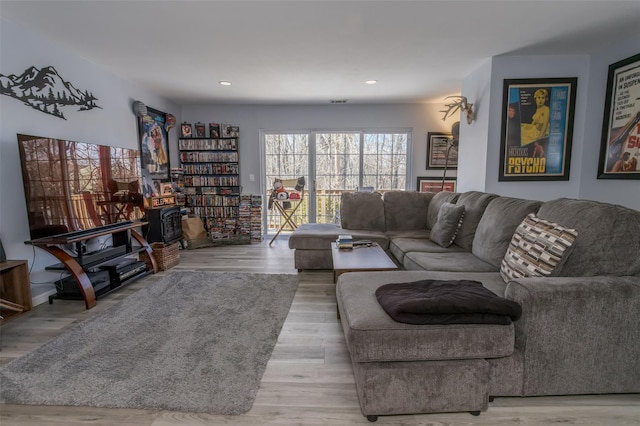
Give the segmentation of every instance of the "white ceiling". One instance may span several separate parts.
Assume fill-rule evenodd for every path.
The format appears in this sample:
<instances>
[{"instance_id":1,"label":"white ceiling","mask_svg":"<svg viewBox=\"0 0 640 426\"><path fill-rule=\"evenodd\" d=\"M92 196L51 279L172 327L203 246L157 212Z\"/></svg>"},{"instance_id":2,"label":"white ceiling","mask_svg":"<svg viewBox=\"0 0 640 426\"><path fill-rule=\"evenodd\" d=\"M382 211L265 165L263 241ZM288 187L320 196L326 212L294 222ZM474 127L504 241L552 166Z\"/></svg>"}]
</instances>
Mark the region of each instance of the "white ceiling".
<instances>
[{"instance_id":1,"label":"white ceiling","mask_svg":"<svg viewBox=\"0 0 640 426\"><path fill-rule=\"evenodd\" d=\"M589 53L640 30L640 1L523 1L454 1L267 1L184 1L5 1L0 2L0 16L18 23L123 78L134 81L179 104L204 103L318 104L334 99L346 99L351 103L441 102L444 96L459 93L461 80L490 57L503 54L548 54ZM1 72L5 74L22 72L5 63ZM234 84L228 87L219 86L219 80L229 80ZM379 80L377 85L365 85L367 79Z\"/></svg>"}]
</instances>

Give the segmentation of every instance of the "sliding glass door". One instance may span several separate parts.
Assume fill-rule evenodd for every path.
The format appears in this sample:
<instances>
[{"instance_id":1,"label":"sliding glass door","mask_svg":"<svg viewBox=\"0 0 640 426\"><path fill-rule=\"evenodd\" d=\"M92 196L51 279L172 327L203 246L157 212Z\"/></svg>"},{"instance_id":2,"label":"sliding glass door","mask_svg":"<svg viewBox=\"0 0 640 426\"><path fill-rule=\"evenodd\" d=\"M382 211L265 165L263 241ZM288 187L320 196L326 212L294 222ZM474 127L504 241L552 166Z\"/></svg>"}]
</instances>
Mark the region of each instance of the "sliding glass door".
<instances>
[{"instance_id":1,"label":"sliding glass door","mask_svg":"<svg viewBox=\"0 0 640 426\"><path fill-rule=\"evenodd\" d=\"M305 189L305 200L294 216L294 222L298 225L304 223L339 223L339 210L341 194L346 191L372 191L407 190L408 158L411 147L410 130L384 132L352 131L314 131L290 133L274 132L263 132L263 139L265 172L264 181L268 198L273 186L275 178L288 179L304 177L307 185ZM271 233L280 225L281 217L274 209L267 209L267 230Z\"/></svg>"},{"instance_id":2,"label":"sliding glass door","mask_svg":"<svg viewBox=\"0 0 640 426\"><path fill-rule=\"evenodd\" d=\"M314 223L336 223L339 219L340 198L343 191L354 191L360 186L361 164L360 157L361 133L316 133L314 138L315 144L315 192L314 196L316 217Z\"/></svg>"},{"instance_id":3,"label":"sliding glass door","mask_svg":"<svg viewBox=\"0 0 640 426\"><path fill-rule=\"evenodd\" d=\"M264 133L263 138L265 173L263 184L265 188L266 199L268 203L275 179L296 179L304 176L306 184L304 192L305 196L300 206L292 218L293 222L297 225L309 222L309 190L310 184L309 171L309 133ZM268 205L266 211L266 227L267 233L272 234L278 229L283 219L276 209Z\"/></svg>"}]
</instances>

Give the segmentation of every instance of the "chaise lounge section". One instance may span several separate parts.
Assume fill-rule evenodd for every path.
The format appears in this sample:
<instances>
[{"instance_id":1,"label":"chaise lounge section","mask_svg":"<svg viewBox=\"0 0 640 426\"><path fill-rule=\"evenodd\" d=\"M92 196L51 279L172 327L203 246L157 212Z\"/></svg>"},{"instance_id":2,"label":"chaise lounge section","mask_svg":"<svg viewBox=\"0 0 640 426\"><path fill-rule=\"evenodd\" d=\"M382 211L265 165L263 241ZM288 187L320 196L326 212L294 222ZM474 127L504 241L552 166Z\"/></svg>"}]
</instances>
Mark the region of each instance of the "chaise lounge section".
<instances>
[{"instance_id":1,"label":"chaise lounge section","mask_svg":"<svg viewBox=\"0 0 640 426\"><path fill-rule=\"evenodd\" d=\"M404 270L400 271L347 273L339 277L336 294L342 325L353 366L359 400L363 414L373 421L380 415L466 411L477 414L487 409L491 398L499 396L561 395L640 392L640 272L640 212L619 206L587 200L560 199L544 202L506 197L474 191L463 193L412 193L396 191L383 194L344 194L341 207L342 226L326 225L319 239L314 237L314 224L293 233L289 245L296 250L296 268L331 269L330 243L341 233L352 233L355 238L376 239ZM420 280L475 280L498 296L518 303L523 308L520 318L508 324L411 324L395 321L381 306L375 294L378 288L389 283L412 283ZM548 275L512 277L506 273L505 256L513 253L514 235L528 237L526 233L536 231L523 226L532 220L530 214L537 221L545 221L578 234L575 240ZM443 205L464 206L464 217L451 245L446 248L430 239Z\"/></svg>"}]
</instances>

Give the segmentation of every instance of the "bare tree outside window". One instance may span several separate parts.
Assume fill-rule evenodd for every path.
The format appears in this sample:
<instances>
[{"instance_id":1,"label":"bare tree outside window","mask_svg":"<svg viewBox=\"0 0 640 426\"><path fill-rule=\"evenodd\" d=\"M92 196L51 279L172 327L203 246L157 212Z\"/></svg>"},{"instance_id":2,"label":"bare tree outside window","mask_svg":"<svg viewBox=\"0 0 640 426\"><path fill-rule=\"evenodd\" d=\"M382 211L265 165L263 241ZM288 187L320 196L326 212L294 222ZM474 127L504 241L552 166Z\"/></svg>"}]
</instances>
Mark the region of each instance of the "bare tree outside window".
<instances>
[{"instance_id":1,"label":"bare tree outside window","mask_svg":"<svg viewBox=\"0 0 640 426\"><path fill-rule=\"evenodd\" d=\"M314 214L310 216L317 223L339 223L339 214L341 194L346 191L354 191L368 188L381 192L392 190L405 190L407 183L407 155L409 148L410 132L314 132L307 133L284 133L264 134L267 194L272 190L273 181L277 178L290 179L304 176L309 186L315 184ZM309 202L308 197L294 217L294 222L298 225L309 221ZM267 229L272 230L277 229L281 219L277 212L268 211ZM311 152L315 152L315 156L311 159Z\"/></svg>"}]
</instances>

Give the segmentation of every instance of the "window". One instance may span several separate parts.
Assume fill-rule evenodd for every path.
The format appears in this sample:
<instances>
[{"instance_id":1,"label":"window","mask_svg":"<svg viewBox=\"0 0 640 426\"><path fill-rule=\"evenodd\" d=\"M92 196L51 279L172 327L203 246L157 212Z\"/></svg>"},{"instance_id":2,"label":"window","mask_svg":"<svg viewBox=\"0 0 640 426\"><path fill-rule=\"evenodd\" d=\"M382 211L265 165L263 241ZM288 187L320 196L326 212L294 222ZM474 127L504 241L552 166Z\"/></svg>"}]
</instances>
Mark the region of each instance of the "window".
<instances>
[{"instance_id":1,"label":"window","mask_svg":"<svg viewBox=\"0 0 640 426\"><path fill-rule=\"evenodd\" d=\"M380 132L364 131L353 132L339 131L315 131L288 133L263 133L266 193L269 194L275 178L288 179L304 176L307 181L308 196L304 205L296 213L295 221L297 225L308 222L323 223L334 223L339 221L339 210L341 194L346 191L363 190L387 191L407 189L408 163L407 159L410 151L410 130ZM269 210L267 229L276 229L280 219L276 212Z\"/></svg>"}]
</instances>

